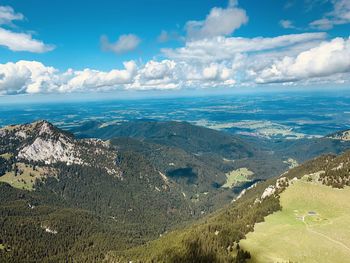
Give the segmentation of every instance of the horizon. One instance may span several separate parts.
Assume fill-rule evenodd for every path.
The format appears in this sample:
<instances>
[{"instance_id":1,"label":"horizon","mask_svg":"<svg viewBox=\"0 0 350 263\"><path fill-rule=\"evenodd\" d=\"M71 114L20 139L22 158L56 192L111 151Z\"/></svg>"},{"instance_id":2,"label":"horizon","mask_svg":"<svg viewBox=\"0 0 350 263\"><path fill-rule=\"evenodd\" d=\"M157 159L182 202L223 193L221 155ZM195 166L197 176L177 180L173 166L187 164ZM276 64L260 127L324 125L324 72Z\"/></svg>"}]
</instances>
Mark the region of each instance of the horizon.
<instances>
[{"instance_id":1,"label":"horizon","mask_svg":"<svg viewBox=\"0 0 350 263\"><path fill-rule=\"evenodd\" d=\"M284 94L307 95L317 94L319 96L350 96L350 91L347 86L338 86L334 87L330 86L321 86L319 87L301 87L282 88L274 87L264 88L254 87L242 89L232 89L228 88L222 89L192 89L183 90L182 92L170 90L156 91L157 90L146 91L130 90L113 92L111 91L107 92L73 93L35 94L7 95L0 95L0 102L4 105L14 105L18 104L27 105L31 104L80 103L89 102L118 101L151 100L166 100L188 98L203 98L213 96L217 97L232 96L238 96L249 95L253 96L266 94L270 94L273 96Z\"/></svg>"}]
</instances>

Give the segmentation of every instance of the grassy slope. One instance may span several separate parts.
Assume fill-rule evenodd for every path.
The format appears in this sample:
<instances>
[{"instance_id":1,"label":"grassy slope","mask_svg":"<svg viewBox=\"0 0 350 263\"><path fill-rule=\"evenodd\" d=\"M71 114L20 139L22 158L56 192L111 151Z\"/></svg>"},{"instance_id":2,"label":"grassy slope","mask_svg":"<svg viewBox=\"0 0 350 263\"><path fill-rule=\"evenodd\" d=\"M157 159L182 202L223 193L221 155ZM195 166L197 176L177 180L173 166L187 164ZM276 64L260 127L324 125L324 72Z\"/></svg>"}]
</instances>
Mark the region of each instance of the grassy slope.
<instances>
[{"instance_id":1,"label":"grassy slope","mask_svg":"<svg viewBox=\"0 0 350 263\"><path fill-rule=\"evenodd\" d=\"M43 177L46 171L44 168L38 167L35 171L32 166L22 163L16 163L16 164L18 168L21 172L16 175L14 171L10 171L5 173L4 175L0 177L0 182L5 182L9 184L13 187L15 188L27 190L32 191L35 183L36 179L39 179Z\"/></svg>"},{"instance_id":2,"label":"grassy slope","mask_svg":"<svg viewBox=\"0 0 350 263\"><path fill-rule=\"evenodd\" d=\"M256 198L260 197L267 186L275 183L277 178L272 178L264 182L259 183L253 188L246 192L241 199L237 200L234 205L228 206L202 219L195 224L186 228L168 233L161 238L157 240L150 242L143 246L137 247L120 253L111 251L106 257L107 262L129 262L130 260L134 262L167 262L171 263L180 262L245 262L243 261L235 261L235 257L237 252L236 245L247 233L253 231L253 227L255 223L264 221L264 217L275 211L280 210L280 203L278 198L272 196L264 200L260 203L255 202ZM314 173L320 170L324 170L335 157L330 155L320 157L288 171L289 172L283 175L292 180L295 177L300 178L304 175Z\"/></svg>"},{"instance_id":3,"label":"grassy slope","mask_svg":"<svg viewBox=\"0 0 350 263\"><path fill-rule=\"evenodd\" d=\"M221 187L226 188L231 188L239 183L249 181L249 179L248 178L254 174L253 172L248 169L244 167L236 170L231 171L228 173L226 173L226 178L227 176L226 183Z\"/></svg>"},{"instance_id":4,"label":"grassy slope","mask_svg":"<svg viewBox=\"0 0 350 263\"><path fill-rule=\"evenodd\" d=\"M249 233L246 240L241 240L241 247L251 252L253 259L249 262L286 262L289 260L293 262L346 262L350 257L350 186L340 190L319 184L302 181L298 181L286 189L281 195L280 200L282 207L282 211L277 212L265 218L265 222L257 224L253 232ZM316 215L308 215L309 211L316 212Z\"/></svg>"}]
</instances>

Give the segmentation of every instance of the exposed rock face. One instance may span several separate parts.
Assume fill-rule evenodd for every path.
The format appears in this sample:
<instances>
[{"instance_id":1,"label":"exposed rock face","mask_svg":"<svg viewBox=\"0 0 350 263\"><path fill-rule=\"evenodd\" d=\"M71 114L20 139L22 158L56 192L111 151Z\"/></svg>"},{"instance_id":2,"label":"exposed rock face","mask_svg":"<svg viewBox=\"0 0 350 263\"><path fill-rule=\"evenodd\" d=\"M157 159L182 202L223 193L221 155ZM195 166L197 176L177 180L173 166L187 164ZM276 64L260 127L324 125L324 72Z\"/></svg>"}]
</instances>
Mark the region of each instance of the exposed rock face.
<instances>
[{"instance_id":1,"label":"exposed rock face","mask_svg":"<svg viewBox=\"0 0 350 263\"><path fill-rule=\"evenodd\" d=\"M47 164L62 162L67 163L68 166L74 163L79 164L83 164L83 161L77 156L75 156L79 154L75 150L74 144L71 143L64 138L59 138L58 140L54 140L48 139L46 140L39 137L35 139L35 141L31 144L26 146L18 152L18 157L21 159L26 159L32 161L41 161Z\"/></svg>"},{"instance_id":2,"label":"exposed rock face","mask_svg":"<svg viewBox=\"0 0 350 263\"><path fill-rule=\"evenodd\" d=\"M261 199L264 199L272 195L276 192L276 187L272 185L271 185L265 189L261 197Z\"/></svg>"},{"instance_id":3,"label":"exposed rock face","mask_svg":"<svg viewBox=\"0 0 350 263\"><path fill-rule=\"evenodd\" d=\"M350 141L350 130L348 130L344 131L338 132L328 136L330 138L338 140L346 141Z\"/></svg>"},{"instance_id":4,"label":"exposed rock face","mask_svg":"<svg viewBox=\"0 0 350 263\"><path fill-rule=\"evenodd\" d=\"M272 195L278 194L284 189L289 186L290 182L288 178L284 177L279 177L281 178L277 179L275 185L271 185L266 188L260 198L262 200Z\"/></svg>"},{"instance_id":5,"label":"exposed rock face","mask_svg":"<svg viewBox=\"0 0 350 263\"><path fill-rule=\"evenodd\" d=\"M68 165L76 164L103 168L109 174L118 177L122 176L115 162L117 155L116 150L112 149L109 143L104 141L95 139L81 140L77 140L70 134L60 130L46 121L38 121L29 124L8 126L0 129L0 146L3 146L3 152L12 152L17 159L23 162L38 162L47 165L58 163L64 163Z\"/></svg>"}]
</instances>

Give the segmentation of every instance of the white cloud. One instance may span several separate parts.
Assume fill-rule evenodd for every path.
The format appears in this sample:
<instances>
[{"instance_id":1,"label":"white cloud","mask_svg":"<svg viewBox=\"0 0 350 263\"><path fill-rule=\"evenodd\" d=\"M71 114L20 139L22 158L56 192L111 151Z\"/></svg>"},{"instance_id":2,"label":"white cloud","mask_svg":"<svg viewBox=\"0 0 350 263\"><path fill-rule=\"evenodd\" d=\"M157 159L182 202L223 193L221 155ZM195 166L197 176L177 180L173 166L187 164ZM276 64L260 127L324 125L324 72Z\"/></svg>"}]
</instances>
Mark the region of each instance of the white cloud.
<instances>
[{"instance_id":1,"label":"white cloud","mask_svg":"<svg viewBox=\"0 0 350 263\"><path fill-rule=\"evenodd\" d=\"M221 65L214 63L211 64L203 69L202 74L204 80L225 80L229 79L231 74L230 69L227 68Z\"/></svg>"},{"instance_id":2,"label":"white cloud","mask_svg":"<svg viewBox=\"0 0 350 263\"><path fill-rule=\"evenodd\" d=\"M248 22L248 17L246 13L243 9L237 7L237 1L230 0L227 8L222 8L216 7L212 8L210 12L207 16L205 20L201 21L191 21L187 22L185 28L189 39L195 39L210 38L218 36L224 36L231 35L235 30L239 28L244 24Z\"/></svg>"},{"instance_id":3,"label":"white cloud","mask_svg":"<svg viewBox=\"0 0 350 263\"><path fill-rule=\"evenodd\" d=\"M348 0L332 0L331 2L333 5L333 9L331 12L327 13L321 18L310 23L310 27L322 30L327 30L332 28L337 25L347 24L350 23L350 1Z\"/></svg>"},{"instance_id":4,"label":"white cloud","mask_svg":"<svg viewBox=\"0 0 350 263\"><path fill-rule=\"evenodd\" d=\"M127 34L125 35L121 35L115 43L110 43L107 37L102 35L101 40L101 46L104 51L110 51L114 52L118 54L125 53L136 49L142 40L137 36L133 34Z\"/></svg>"},{"instance_id":5,"label":"white cloud","mask_svg":"<svg viewBox=\"0 0 350 263\"><path fill-rule=\"evenodd\" d=\"M164 60L160 62L152 60L148 62L147 62L143 69L140 70L140 73L147 79L163 79L163 78L171 76L173 71L176 66L176 62L169 60Z\"/></svg>"},{"instance_id":6,"label":"white cloud","mask_svg":"<svg viewBox=\"0 0 350 263\"><path fill-rule=\"evenodd\" d=\"M291 20L280 20L279 25L280 23L280 26L286 29L294 29L296 28Z\"/></svg>"},{"instance_id":7,"label":"white cloud","mask_svg":"<svg viewBox=\"0 0 350 263\"><path fill-rule=\"evenodd\" d=\"M125 69L119 70L115 69L108 72L104 72L96 70L89 69L85 69L82 71L74 71L70 70L70 72L65 74L71 77L66 83L62 83L58 90L61 92L71 92L79 90L83 91L86 90L107 90L121 87L125 84L131 83L137 71L137 67L135 61L130 61L128 62L124 62Z\"/></svg>"},{"instance_id":8,"label":"white cloud","mask_svg":"<svg viewBox=\"0 0 350 263\"><path fill-rule=\"evenodd\" d=\"M310 23L310 27L315 29L324 30L328 30L332 28L334 24L332 21L327 18L323 18L314 21Z\"/></svg>"},{"instance_id":9,"label":"white cloud","mask_svg":"<svg viewBox=\"0 0 350 263\"><path fill-rule=\"evenodd\" d=\"M314 78L325 77L340 73L350 72L350 39L336 38L328 42L324 42L317 46L306 51L302 52L295 57L291 57L287 56L280 60L276 61L270 66L257 73L256 82L260 83L283 82L293 81L293 82L305 79Z\"/></svg>"},{"instance_id":10,"label":"white cloud","mask_svg":"<svg viewBox=\"0 0 350 263\"><path fill-rule=\"evenodd\" d=\"M0 6L0 25L7 24L12 24L13 21L18 20L23 20L24 18L23 14L19 13L15 13L15 12L12 7L8 6Z\"/></svg>"},{"instance_id":11,"label":"white cloud","mask_svg":"<svg viewBox=\"0 0 350 263\"><path fill-rule=\"evenodd\" d=\"M52 67L48 67L39 62L33 61L19 61L16 63L12 63L0 64L0 94L42 93L55 92L93 91L98 91L121 88L126 84L132 83L134 77L137 71L137 67L134 61L125 62L124 65L125 69L119 70L115 69L108 72L86 69L79 71L75 71L70 69L65 72L61 73L56 69Z\"/></svg>"},{"instance_id":12,"label":"white cloud","mask_svg":"<svg viewBox=\"0 0 350 263\"><path fill-rule=\"evenodd\" d=\"M13 51L26 51L36 53L42 53L53 50L54 46L52 45L48 45L39 40L33 39L31 34L25 33L17 33L0 27L0 46L4 46Z\"/></svg>"},{"instance_id":13,"label":"white cloud","mask_svg":"<svg viewBox=\"0 0 350 263\"><path fill-rule=\"evenodd\" d=\"M179 80L181 79L178 74L178 70L177 63L173 61L169 60L157 61L152 60L148 62L139 70L134 82L126 88L133 89L145 90L150 89L174 89L179 88Z\"/></svg>"},{"instance_id":14,"label":"white cloud","mask_svg":"<svg viewBox=\"0 0 350 263\"><path fill-rule=\"evenodd\" d=\"M39 40L34 39L30 33L24 33L16 32L0 27L0 46L6 47L12 51L24 51L36 53L43 53L54 49L54 45L48 45ZM19 20L23 20L24 16L20 13L15 13L12 7L6 6L0 6L0 25L12 25L14 21Z\"/></svg>"},{"instance_id":15,"label":"white cloud","mask_svg":"<svg viewBox=\"0 0 350 263\"><path fill-rule=\"evenodd\" d=\"M259 52L281 48L287 48L298 44L307 43L311 41L319 41L326 38L326 33L304 33L302 34L292 34L269 38L260 37L252 38L230 37L219 37L186 42L185 46L177 49L162 49L163 54L167 57L177 60L183 60L187 61L192 60L207 62L215 61L230 60L234 58L239 53L244 53Z\"/></svg>"},{"instance_id":16,"label":"white cloud","mask_svg":"<svg viewBox=\"0 0 350 263\"><path fill-rule=\"evenodd\" d=\"M157 60L153 59L143 64L137 64L133 61L125 62L124 68L105 71L90 69L77 70L69 69L63 72L35 61L19 61L15 63L0 64L0 94L43 93L58 93L121 90L180 89L193 88L245 86L279 82L286 84L293 83L300 81L305 84L324 83L344 83L350 81L350 40L341 38L326 41L328 35L324 33L304 33L302 34L293 34L267 38L262 37L250 38L229 37L219 36L208 39L198 39L189 41L181 48L163 50L164 60Z\"/></svg>"},{"instance_id":17,"label":"white cloud","mask_svg":"<svg viewBox=\"0 0 350 263\"><path fill-rule=\"evenodd\" d=\"M9 94L34 93L38 93L44 90L50 90L56 87L55 83L57 79L55 76L56 70L53 68L44 66L42 63L34 61L19 61L15 63L10 62L5 64L0 64L0 95Z\"/></svg>"}]
</instances>

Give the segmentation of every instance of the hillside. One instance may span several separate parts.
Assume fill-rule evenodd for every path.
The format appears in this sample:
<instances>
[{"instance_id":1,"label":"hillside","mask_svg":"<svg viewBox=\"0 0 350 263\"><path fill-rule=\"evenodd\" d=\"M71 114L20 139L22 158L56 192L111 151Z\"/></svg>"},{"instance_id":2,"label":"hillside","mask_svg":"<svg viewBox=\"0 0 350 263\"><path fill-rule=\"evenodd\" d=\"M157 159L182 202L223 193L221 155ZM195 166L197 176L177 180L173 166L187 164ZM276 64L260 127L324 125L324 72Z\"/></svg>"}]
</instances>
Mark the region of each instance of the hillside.
<instances>
[{"instance_id":1,"label":"hillside","mask_svg":"<svg viewBox=\"0 0 350 263\"><path fill-rule=\"evenodd\" d=\"M326 155L300 165L288 154L293 153L305 156L308 150L313 155L331 150L339 152L346 148L347 144L334 139L324 138L314 141L279 142L272 147L268 142L251 140L183 123L174 122L164 123L138 121L121 125L103 126L95 124L84 127L89 136L81 134L83 130L80 126L73 132L83 138L76 138L73 134L59 129L46 121L5 127L0 129L0 262L59 262L63 260L78 262L98 262L102 260L113 262L222 262L242 262L249 257L256 258L262 253L254 242L260 238L257 227L256 236L250 237L257 224L274 215L295 208L284 201L297 193L302 193L303 198L308 198L304 190L293 190L298 183L312 184L329 189L340 188L350 184L349 173L349 152L338 156ZM309 178L304 176L316 173L318 178ZM284 235L276 231L276 238ZM284 172L281 178L273 176ZM247 236L247 244L241 240ZM317 209L303 208L312 212ZM273 229L273 224L264 227ZM291 249L287 255L294 254ZM285 172L289 167L295 167ZM324 206L320 211L328 208Z\"/></svg>"},{"instance_id":2,"label":"hillside","mask_svg":"<svg viewBox=\"0 0 350 263\"><path fill-rule=\"evenodd\" d=\"M63 259L67 254L69 258L79 261L90 257L95 258L103 257L103 252L113 247L123 248L139 244L156 237L170 227L195 217L200 208L190 201L186 200L176 184L166 178L143 156L129 151L117 151L110 143L92 139L76 140L74 136L58 129L47 122L42 121L29 124L5 127L0 130L0 194L1 198L0 213L0 240L7 250L1 250L0 258L12 262L19 262L25 257L34 261L46 261L50 258ZM47 243L60 245L47 248ZM73 233L68 238L65 233Z\"/></svg>"},{"instance_id":3,"label":"hillside","mask_svg":"<svg viewBox=\"0 0 350 263\"><path fill-rule=\"evenodd\" d=\"M131 147L133 151L145 154L145 159L152 155L153 163L159 166L165 175L172 167L166 165L175 163L166 159L164 163L159 156L171 156L177 152L184 157L184 152L190 158L182 159L181 168L199 167L191 159L195 158L201 162L202 170L211 170L208 166L214 166L214 172L218 175L215 184L220 186L226 183L226 179L223 175L242 168L246 168L253 173L249 181L264 180L276 176L296 165L323 154L339 154L350 148L350 141L335 140L327 137L294 140L272 139L267 139L249 136L241 136L193 125L186 122L167 122L147 120L136 120L116 123L107 123L95 121L88 121L70 130L77 136L84 138L115 139L119 138L123 148ZM145 145L152 145L158 150L161 144L162 149L166 148L173 153L169 155L160 150L160 154L144 149ZM132 143L122 143L126 137L129 141L133 139ZM237 187L234 192L239 192L242 188ZM214 181L211 177L210 184ZM217 173L218 169L222 173Z\"/></svg>"},{"instance_id":4,"label":"hillside","mask_svg":"<svg viewBox=\"0 0 350 263\"><path fill-rule=\"evenodd\" d=\"M136 262L246 262L273 262L277 261L290 262L337 262L341 258L345 259L349 257L348 246L350 241L349 228L350 219L347 212L349 200L349 185L350 151L339 156L331 155L322 156L290 170L280 176L255 185L243 193L230 205L188 228L170 233L155 241L123 253L109 253L109 258L112 263L116 258L123 262L129 260ZM319 247L328 256L320 258Z\"/></svg>"},{"instance_id":5,"label":"hillside","mask_svg":"<svg viewBox=\"0 0 350 263\"><path fill-rule=\"evenodd\" d=\"M188 152L196 154L216 153L228 159L234 159L248 157L252 156L256 150L253 146L238 137L234 137L226 133L198 126L192 125L186 122L179 122L171 121L167 122L147 120L136 120L110 125L97 122L86 122L83 126L73 129L72 132L76 133L80 137L91 137L103 139L109 139L117 137L129 137L169 146L180 148Z\"/></svg>"}]
</instances>

